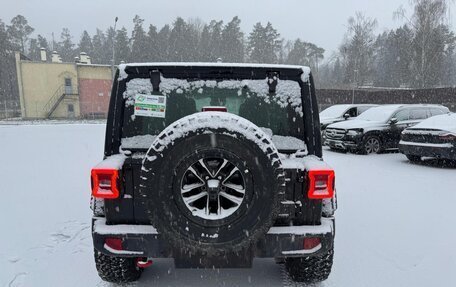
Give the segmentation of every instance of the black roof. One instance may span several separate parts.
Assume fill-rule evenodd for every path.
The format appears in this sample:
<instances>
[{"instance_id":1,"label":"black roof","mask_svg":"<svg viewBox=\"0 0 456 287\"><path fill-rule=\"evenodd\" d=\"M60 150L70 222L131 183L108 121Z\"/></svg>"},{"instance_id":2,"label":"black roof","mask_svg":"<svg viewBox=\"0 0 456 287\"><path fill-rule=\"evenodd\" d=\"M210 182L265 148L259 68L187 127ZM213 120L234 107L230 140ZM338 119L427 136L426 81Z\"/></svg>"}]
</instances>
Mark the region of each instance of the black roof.
<instances>
[{"instance_id":1,"label":"black roof","mask_svg":"<svg viewBox=\"0 0 456 287\"><path fill-rule=\"evenodd\" d=\"M152 71L159 71L164 77L188 79L241 79L264 79L272 74L278 75L280 79L285 79L296 80L300 79L303 73L306 79L310 73L310 68L303 66L266 64L242 63L193 63L178 62L174 63L139 63L123 64L119 65L120 79L126 78L129 74L136 78L141 75L147 77Z\"/></svg>"}]
</instances>

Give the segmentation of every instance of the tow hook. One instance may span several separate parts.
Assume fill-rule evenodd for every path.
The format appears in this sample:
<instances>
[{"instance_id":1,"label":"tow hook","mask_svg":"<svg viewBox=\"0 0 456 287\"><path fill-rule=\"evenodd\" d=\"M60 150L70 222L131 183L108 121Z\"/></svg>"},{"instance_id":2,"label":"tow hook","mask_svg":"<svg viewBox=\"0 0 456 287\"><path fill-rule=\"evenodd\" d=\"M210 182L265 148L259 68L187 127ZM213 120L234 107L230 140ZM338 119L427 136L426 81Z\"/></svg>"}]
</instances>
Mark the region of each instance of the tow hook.
<instances>
[{"instance_id":1,"label":"tow hook","mask_svg":"<svg viewBox=\"0 0 456 287\"><path fill-rule=\"evenodd\" d=\"M152 265L153 261L151 259L147 258L137 258L136 263L137 267L142 268L146 268Z\"/></svg>"}]
</instances>

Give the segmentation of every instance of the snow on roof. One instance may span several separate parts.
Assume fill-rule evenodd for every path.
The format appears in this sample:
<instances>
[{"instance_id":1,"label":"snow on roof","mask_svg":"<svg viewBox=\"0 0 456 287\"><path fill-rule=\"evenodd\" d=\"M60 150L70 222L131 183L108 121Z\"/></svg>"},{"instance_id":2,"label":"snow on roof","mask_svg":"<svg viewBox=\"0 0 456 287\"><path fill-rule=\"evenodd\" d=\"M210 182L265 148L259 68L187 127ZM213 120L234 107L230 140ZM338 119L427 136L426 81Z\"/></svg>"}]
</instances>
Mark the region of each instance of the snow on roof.
<instances>
[{"instance_id":1,"label":"snow on roof","mask_svg":"<svg viewBox=\"0 0 456 287\"><path fill-rule=\"evenodd\" d=\"M128 67L138 67L151 66L174 67L235 67L258 68L284 69L300 69L304 72L302 73L301 78L303 82L308 82L310 73L311 72L310 67L305 66L293 65L266 64L250 63L238 63L198 62L148 62L144 63L135 63L119 64L119 80L125 79L127 77L127 73L124 71Z\"/></svg>"}]
</instances>

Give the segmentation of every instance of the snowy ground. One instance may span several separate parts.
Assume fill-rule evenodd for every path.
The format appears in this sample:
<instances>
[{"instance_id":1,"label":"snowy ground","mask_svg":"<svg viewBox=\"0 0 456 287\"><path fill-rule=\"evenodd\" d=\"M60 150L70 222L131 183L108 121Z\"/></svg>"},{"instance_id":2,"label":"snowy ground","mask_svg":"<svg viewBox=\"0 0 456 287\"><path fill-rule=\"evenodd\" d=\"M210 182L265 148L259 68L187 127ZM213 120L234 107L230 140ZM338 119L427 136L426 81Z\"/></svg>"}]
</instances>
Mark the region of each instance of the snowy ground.
<instances>
[{"instance_id":1,"label":"snowy ground","mask_svg":"<svg viewBox=\"0 0 456 287\"><path fill-rule=\"evenodd\" d=\"M409 164L401 154L388 154L367 156L335 153L325 150L325 158L336 170L339 207L337 214L336 231L335 262L331 276L322 286L456 286L456 217L453 210L456 202L456 167L441 168L437 164L421 165ZM89 189L89 169L101 159L104 140L104 124L81 124L0 126L0 190L2 197L0 201L0 286L112 286L98 279L93 261L90 230ZM144 274L141 282L132 286L280 286L284 284L281 267L270 260L255 260L253 270L174 270L171 260L158 260Z\"/></svg>"}]
</instances>

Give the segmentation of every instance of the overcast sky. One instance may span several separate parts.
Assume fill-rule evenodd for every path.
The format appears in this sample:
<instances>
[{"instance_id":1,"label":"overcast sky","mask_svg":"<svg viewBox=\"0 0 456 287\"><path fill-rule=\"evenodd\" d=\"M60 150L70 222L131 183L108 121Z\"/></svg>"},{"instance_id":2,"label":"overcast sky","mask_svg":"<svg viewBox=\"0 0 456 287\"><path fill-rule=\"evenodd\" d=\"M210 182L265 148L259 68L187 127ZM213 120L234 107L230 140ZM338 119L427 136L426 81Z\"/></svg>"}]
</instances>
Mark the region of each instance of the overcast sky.
<instances>
[{"instance_id":1,"label":"overcast sky","mask_svg":"<svg viewBox=\"0 0 456 287\"><path fill-rule=\"evenodd\" d=\"M0 0L0 19L7 23L17 14L24 15L36 32L41 34L50 39L53 31L58 41L62 27L68 27L74 36L74 42L78 42L82 31L87 30L92 36L97 26L104 30L113 24L115 16L119 16L118 27L124 26L131 32L133 16L139 14L145 21L145 29L150 23L160 27L173 21L178 15L185 19L198 17L207 22L213 19L228 21L234 16L239 16L242 21L241 25L244 32L249 33L256 22L271 22L284 38L289 39L301 38L302 40L315 43L327 51L326 57L338 48L346 29L347 18L353 15L357 11L363 12L368 16L378 19L378 32L401 25L401 21L393 19L393 13L402 5L410 11L409 0L386 0L380 1L358 0L319 0L315 1L305 0L231 0L227 1L211 0L128 0ZM456 11L454 3L450 9ZM456 25L453 20L453 31Z\"/></svg>"}]
</instances>

